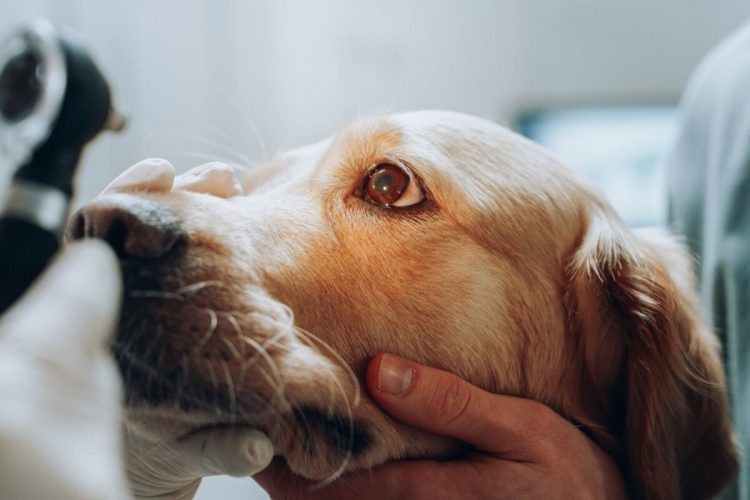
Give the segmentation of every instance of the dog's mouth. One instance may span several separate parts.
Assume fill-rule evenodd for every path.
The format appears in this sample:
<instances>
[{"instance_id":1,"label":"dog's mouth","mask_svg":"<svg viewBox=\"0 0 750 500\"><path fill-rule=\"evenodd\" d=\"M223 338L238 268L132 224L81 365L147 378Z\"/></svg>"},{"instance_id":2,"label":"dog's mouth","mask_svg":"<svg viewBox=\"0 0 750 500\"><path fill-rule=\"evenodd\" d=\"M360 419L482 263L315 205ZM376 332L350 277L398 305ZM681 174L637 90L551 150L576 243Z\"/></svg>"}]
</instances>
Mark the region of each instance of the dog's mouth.
<instances>
[{"instance_id":1,"label":"dog's mouth","mask_svg":"<svg viewBox=\"0 0 750 500\"><path fill-rule=\"evenodd\" d=\"M267 434L279 452L296 463L298 471L314 479L326 478L372 446L373 437L367 423L355 419L352 412L351 379L345 370L336 370L334 364L295 335L289 309L263 295L261 291L230 289L222 283L204 279L185 285L174 279L153 280L154 271L147 270L125 277L125 301L112 349L124 380L125 415L126 425L141 436L163 442L177 440L205 430L231 427L259 429Z\"/></svg>"}]
</instances>

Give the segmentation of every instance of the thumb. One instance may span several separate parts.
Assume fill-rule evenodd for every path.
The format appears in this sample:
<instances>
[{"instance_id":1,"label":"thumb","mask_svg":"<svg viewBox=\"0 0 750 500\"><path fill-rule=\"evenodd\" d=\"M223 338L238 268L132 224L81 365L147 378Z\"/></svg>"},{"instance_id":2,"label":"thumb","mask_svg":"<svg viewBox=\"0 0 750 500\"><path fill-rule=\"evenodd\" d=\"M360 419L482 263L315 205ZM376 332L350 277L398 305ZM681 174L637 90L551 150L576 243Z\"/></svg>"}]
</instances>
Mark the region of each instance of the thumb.
<instances>
[{"instance_id":1,"label":"thumb","mask_svg":"<svg viewBox=\"0 0 750 500\"><path fill-rule=\"evenodd\" d=\"M115 255L104 242L94 240L75 244L61 252L44 273L18 302L5 314L0 322L0 342L17 344L33 352L68 352L73 350L91 353L100 350L105 343L117 314L121 287L120 276Z\"/></svg>"},{"instance_id":2,"label":"thumb","mask_svg":"<svg viewBox=\"0 0 750 500\"><path fill-rule=\"evenodd\" d=\"M528 445L532 441L536 441L556 415L546 406L531 400L489 393L448 372L418 364L392 354L380 353L370 362L367 372L367 385L372 396L383 409L403 422L429 432L457 439L487 453L502 455L507 459L522 460L535 458L534 447Z\"/></svg>"}]
</instances>

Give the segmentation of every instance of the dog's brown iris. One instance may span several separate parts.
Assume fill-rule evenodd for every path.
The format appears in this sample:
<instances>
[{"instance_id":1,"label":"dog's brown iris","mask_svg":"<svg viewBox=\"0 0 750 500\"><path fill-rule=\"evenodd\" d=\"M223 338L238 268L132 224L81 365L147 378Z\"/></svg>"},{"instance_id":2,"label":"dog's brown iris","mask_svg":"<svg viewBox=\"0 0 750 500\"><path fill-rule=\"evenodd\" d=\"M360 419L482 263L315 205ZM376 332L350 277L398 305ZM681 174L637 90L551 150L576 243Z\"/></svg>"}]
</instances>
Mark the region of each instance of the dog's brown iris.
<instances>
[{"instance_id":1,"label":"dog's brown iris","mask_svg":"<svg viewBox=\"0 0 750 500\"><path fill-rule=\"evenodd\" d=\"M408 175L400 168L391 164L381 164L376 166L367 179L365 186L365 192L370 201L383 205L388 206L397 201L407 189L410 180Z\"/></svg>"}]
</instances>

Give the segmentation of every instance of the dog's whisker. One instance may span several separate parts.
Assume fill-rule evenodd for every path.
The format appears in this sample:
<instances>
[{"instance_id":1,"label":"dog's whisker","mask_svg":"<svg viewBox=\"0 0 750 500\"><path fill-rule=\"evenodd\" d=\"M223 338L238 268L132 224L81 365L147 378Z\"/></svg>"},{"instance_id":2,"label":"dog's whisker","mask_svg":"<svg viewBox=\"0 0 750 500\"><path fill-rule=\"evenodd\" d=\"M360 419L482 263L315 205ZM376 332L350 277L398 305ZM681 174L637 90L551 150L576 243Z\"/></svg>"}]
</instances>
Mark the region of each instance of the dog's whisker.
<instances>
[{"instance_id":1,"label":"dog's whisker","mask_svg":"<svg viewBox=\"0 0 750 500\"><path fill-rule=\"evenodd\" d=\"M204 161L220 161L230 166L236 170L244 172L250 169L251 166L246 165L230 158L224 157L220 155L213 155L195 151L183 150L174 150L170 152L172 155L181 156L188 158L192 158Z\"/></svg>"},{"instance_id":2,"label":"dog's whisker","mask_svg":"<svg viewBox=\"0 0 750 500\"><path fill-rule=\"evenodd\" d=\"M385 113L385 115L389 115L391 113L402 87L402 82L400 82L390 103Z\"/></svg>"},{"instance_id":3,"label":"dog's whisker","mask_svg":"<svg viewBox=\"0 0 750 500\"><path fill-rule=\"evenodd\" d=\"M243 120L250 128L261 150L261 157L265 158L267 154L265 142L262 137L258 128L255 123L251 120L249 116L241 112L243 108L237 100L233 98L229 92L215 81L203 76L204 81L215 88L222 97L231 105L232 109L237 110Z\"/></svg>"},{"instance_id":4,"label":"dog's whisker","mask_svg":"<svg viewBox=\"0 0 750 500\"><path fill-rule=\"evenodd\" d=\"M203 348L213 335L217 327L218 322L218 318L216 312L211 309L205 309L209 314L211 318L211 322L209 328L206 333L203 337L193 349L193 354L196 354Z\"/></svg>"},{"instance_id":5,"label":"dog's whisker","mask_svg":"<svg viewBox=\"0 0 750 500\"><path fill-rule=\"evenodd\" d=\"M353 408L356 408L360 402L360 386L359 381L356 375L349 365L340 354L327 343L307 330L295 325L293 327L296 332L300 333L317 342L333 355L341 365L347 372L352 381L354 388ZM269 319L273 322L277 320Z\"/></svg>"},{"instance_id":6,"label":"dog's whisker","mask_svg":"<svg viewBox=\"0 0 750 500\"><path fill-rule=\"evenodd\" d=\"M328 418L335 417L335 399L336 389L340 392L346 409L346 413L349 423L349 439L347 452L338 469L330 476L325 480L313 485L311 489L314 490L322 488L339 478L345 471L352 457L352 451L354 439L354 422L352 408L348 400L346 391L330 368L329 371L329 390L330 398L327 413ZM355 390L355 404L359 404L359 383L350 367L342 357L335 352L331 346L309 332L299 327L293 325L294 318L292 308L285 307L288 314L288 322L284 322L267 318L273 323L281 324L283 326L291 327L298 336L315 350L316 346L312 343L311 338L315 339L334 355L344 367L352 378L354 382ZM303 420L302 424L307 425Z\"/></svg>"},{"instance_id":7,"label":"dog's whisker","mask_svg":"<svg viewBox=\"0 0 750 500\"><path fill-rule=\"evenodd\" d=\"M354 422L352 408L349 403L344 389L339 382L338 379L334 379L334 382L338 387L342 394L346 410L347 417L349 421L349 440L347 452L338 469L326 479L312 486L310 490L318 490L330 484L337 479L344 473L350 462L352 457L352 451L354 440Z\"/></svg>"},{"instance_id":8,"label":"dog's whisker","mask_svg":"<svg viewBox=\"0 0 750 500\"><path fill-rule=\"evenodd\" d=\"M235 330L237 337L240 342L241 352L243 358L245 357L247 345L243 340L244 335L243 334L240 326L233 314L227 312L226 314L230 322ZM244 370L245 366L243 362L242 367Z\"/></svg>"},{"instance_id":9,"label":"dog's whisker","mask_svg":"<svg viewBox=\"0 0 750 500\"><path fill-rule=\"evenodd\" d=\"M337 376L330 366L326 366L328 385L329 402L326 415L331 416L335 415L335 408L336 392L334 387ZM304 332L292 326L293 331L297 336L301 340L312 349L319 351L318 347L314 344L312 340L306 336ZM346 394L343 394L344 400L348 400Z\"/></svg>"},{"instance_id":10,"label":"dog's whisker","mask_svg":"<svg viewBox=\"0 0 750 500\"><path fill-rule=\"evenodd\" d=\"M165 132L160 132L160 135L164 135L188 139L192 141L197 141L215 149L228 154L235 159L232 160L237 163L252 165L254 162L244 154L236 149L211 139L197 134L186 132Z\"/></svg>"},{"instance_id":11,"label":"dog's whisker","mask_svg":"<svg viewBox=\"0 0 750 500\"><path fill-rule=\"evenodd\" d=\"M283 383L280 372L277 365L271 356L270 356L265 348L252 338L243 335L243 341L247 343L257 350L265 360L269 366L272 372L275 379L277 380L279 386L283 391Z\"/></svg>"},{"instance_id":12,"label":"dog's whisker","mask_svg":"<svg viewBox=\"0 0 750 500\"><path fill-rule=\"evenodd\" d=\"M219 287L223 287L223 282L216 280L209 280L207 281L203 281L184 286L174 291L174 293L182 295L188 294L191 296L197 292L205 288L214 286Z\"/></svg>"},{"instance_id":13,"label":"dog's whisker","mask_svg":"<svg viewBox=\"0 0 750 500\"><path fill-rule=\"evenodd\" d=\"M256 341L242 334L242 328L232 313L226 313L229 320L235 329L240 340L244 343L248 344L256 350L266 361L273 373L276 383L272 384L269 376L267 379L275 388L280 401L287 407L291 407L284 396L284 386L281 374L276 363L268 353L266 347L260 344ZM251 367L251 363L243 363L243 368ZM256 368L262 373L266 372L260 367Z\"/></svg>"},{"instance_id":14,"label":"dog's whisker","mask_svg":"<svg viewBox=\"0 0 750 500\"><path fill-rule=\"evenodd\" d=\"M241 354L229 339L222 337L222 341L227 347L230 351L235 359L241 362L242 362L243 359Z\"/></svg>"},{"instance_id":15,"label":"dog's whisker","mask_svg":"<svg viewBox=\"0 0 750 500\"><path fill-rule=\"evenodd\" d=\"M255 368L260 372L261 376L265 379L274 390L274 399L269 400L269 407L273 408L277 401L280 406L282 411L285 412L291 411L292 407L284 395L283 390L283 386L279 386L273 378L261 367Z\"/></svg>"},{"instance_id":16,"label":"dog's whisker","mask_svg":"<svg viewBox=\"0 0 750 500\"><path fill-rule=\"evenodd\" d=\"M167 292L154 290L132 290L127 294L131 297L144 298L153 298L173 300L177 300L184 303L184 297L178 293Z\"/></svg>"},{"instance_id":17,"label":"dog's whisker","mask_svg":"<svg viewBox=\"0 0 750 500\"><path fill-rule=\"evenodd\" d=\"M234 383L232 379L231 373L228 366L226 362L222 358L221 362L224 373L227 386L227 390L229 394L230 406L230 417L233 421L236 415L237 403Z\"/></svg>"},{"instance_id":18,"label":"dog's whisker","mask_svg":"<svg viewBox=\"0 0 750 500\"><path fill-rule=\"evenodd\" d=\"M217 127L211 126L210 125L209 129L214 132L220 135L233 147L241 153L245 146L246 145L242 144L227 132ZM258 162L250 160L250 156L246 154L243 154L243 158L246 158L248 166L255 166Z\"/></svg>"},{"instance_id":19,"label":"dog's whisker","mask_svg":"<svg viewBox=\"0 0 750 500\"><path fill-rule=\"evenodd\" d=\"M211 383L214 390L213 392L214 396L214 402L213 406L217 415L221 414L220 406L218 401L219 391L219 386L217 377L212 365L210 362L205 362Z\"/></svg>"},{"instance_id":20,"label":"dog's whisker","mask_svg":"<svg viewBox=\"0 0 750 500\"><path fill-rule=\"evenodd\" d=\"M328 418L332 418L335 413L335 393L333 381L332 382L333 377L329 377L328 382L329 402L328 406L327 413Z\"/></svg>"},{"instance_id":21,"label":"dog's whisker","mask_svg":"<svg viewBox=\"0 0 750 500\"><path fill-rule=\"evenodd\" d=\"M334 373L329 368L329 393L331 396L329 403L328 416L332 418L335 414L334 408L336 389L341 393L346 410L346 414L349 421L349 437L348 450L339 468L330 476L326 479L312 486L311 489L316 490L324 487L336 480L344 473L352 457L352 451L354 439L354 423L352 407L349 403L346 391ZM311 339L317 340L321 344L334 355L348 372L354 383L355 389L354 408L359 402L359 383L353 371L348 364L332 347L322 340L308 331L294 325L292 325L296 333L312 347ZM289 321L293 323L294 319L293 311L287 307ZM332 383L335 387L331 388Z\"/></svg>"},{"instance_id":22,"label":"dog's whisker","mask_svg":"<svg viewBox=\"0 0 750 500\"><path fill-rule=\"evenodd\" d=\"M287 325L284 323L280 332L282 334L294 333L302 342L315 351L319 352L318 347L306 336L304 332L291 325ZM329 402L331 406L335 403L335 393L332 386L332 380L336 378L336 375L330 367L326 365L326 370L329 376L329 384L328 386L330 399ZM290 348L289 352L291 352Z\"/></svg>"},{"instance_id":23,"label":"dog's whisker","mask_svg":"<svg viewBox=\"0 0 750 500\"><path fill-rule=\"evenodd\" d=\"M284 329L280 329L274 336L264 342L261 347L265 352L270 345L281 346L277 341L281 338L289 333L289 332ZM240 326L233 314L229 313L226 313L229 320L232 324L242 345L247 344L246 338L242 331ZM256 349L256 354L243 362L243 366L246 367L252 366L257 360L257 358L261 355L261 351ZM258 315L265 319L270 319L263 315ZM284 345L283 349L289 351Z\"/></svg>"}]
</instances>

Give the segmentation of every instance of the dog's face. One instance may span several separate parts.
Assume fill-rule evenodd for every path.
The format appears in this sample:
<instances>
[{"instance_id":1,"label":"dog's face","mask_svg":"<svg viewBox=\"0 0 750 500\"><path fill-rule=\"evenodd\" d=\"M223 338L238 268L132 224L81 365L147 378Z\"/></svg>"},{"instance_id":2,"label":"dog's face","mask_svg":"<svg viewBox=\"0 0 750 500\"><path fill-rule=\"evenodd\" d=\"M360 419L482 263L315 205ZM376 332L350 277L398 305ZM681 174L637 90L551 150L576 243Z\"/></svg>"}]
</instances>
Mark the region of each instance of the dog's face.
<instances>
[{"instance_id":1,"label":"dog's face","mask_svg":"<svg viewBox=\"0 0 750 500\"><path fill-rule=\"evenodd\" d=\"M713 338L700 321L685 251L664 236L628 232L593 188L538 147L493 123L453 113L420 112L356 121L331 139L283 155L252 170L244 183L245 196L228 198L185 192L108 195L93 203L152 208L160 224L170 221L174 243L160 258L123 258L125 301L115 349L126 382L128 424L135 430L166 441L212 425L245 425L264 429L294 471L315 480L405 457L446 457L461 449L456 443L408 428L382 413L361 388L368 359L383 350L450 371L487 390L537 399L581 425L623 465L635 491L667 496L692 487L690 473L715 475L697 494L714 491L731 476L736 465L723 388L723 377Z\"/></svg>"}]
</instances>

